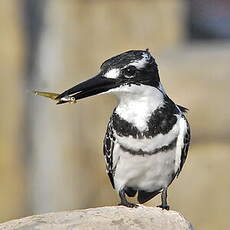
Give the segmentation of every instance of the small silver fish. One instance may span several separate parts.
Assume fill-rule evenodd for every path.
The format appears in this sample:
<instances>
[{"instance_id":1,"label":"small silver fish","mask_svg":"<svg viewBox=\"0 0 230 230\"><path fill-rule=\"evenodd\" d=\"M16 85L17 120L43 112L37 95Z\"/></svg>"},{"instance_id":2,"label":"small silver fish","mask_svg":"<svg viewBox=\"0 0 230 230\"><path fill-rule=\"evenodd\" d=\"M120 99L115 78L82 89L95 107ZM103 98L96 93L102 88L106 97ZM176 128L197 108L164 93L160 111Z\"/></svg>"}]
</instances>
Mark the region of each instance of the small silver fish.
<instances>
[{"instance_id":1,"label":"small silver fish","mask_svg":"<svg viewBox=\"0 0 230 230\"><path fill-rule=\"evenodd\" d=\"M72 104L76 103L77 101L74 97L66 96L60 99L56 99L59 94L57 93L46 92L38 91L33 91L34 94L37 95L49 98L50 99L57 101L57 104L61 104L63 102L68 102Z\"/></svg>"}]
</instances>

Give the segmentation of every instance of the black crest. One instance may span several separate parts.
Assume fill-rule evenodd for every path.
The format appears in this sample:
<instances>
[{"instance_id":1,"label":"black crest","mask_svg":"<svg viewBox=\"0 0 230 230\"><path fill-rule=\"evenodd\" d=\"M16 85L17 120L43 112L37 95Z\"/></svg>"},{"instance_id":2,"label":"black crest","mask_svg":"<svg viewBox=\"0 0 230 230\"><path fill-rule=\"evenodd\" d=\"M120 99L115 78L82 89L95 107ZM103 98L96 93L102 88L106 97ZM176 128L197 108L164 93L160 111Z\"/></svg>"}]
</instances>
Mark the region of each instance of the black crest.
<instances>
[{"instance_id":1,"label":"black crest","mask_svg":"<svg viewBox=\"0 0 230 230\"><path fill-rule=\"evenodd\" d=\"M148 50L131 50L118 55L111 58L105 61L101 66L101 72L104 73L112 69L121 69L121 71L120 75L118 79L121 85L122 84L134 84L141 85L139 84L149 85L154 87L158 87L159 85L160 80L158 71L158 67L155 61ZM137 68L131 64L141 60L145 58L145 65L141 68ZM128 72L132 74L131 75L130 79L127 79ZM133 67L132 69L130 68Z\"/></svg>"},{"instance_id":2,"label":"black crest","mask_svg":"<svg viewBox=\"0 0 230 230\"><path fill-rule=\"evenodd\" d=\"M102 71L114 68L120 68L129 64L135 61L137 61L143 59L143 55L148 55L149 60L149 64L155 65L156 69L157 67L157 65L154 58L151 55L148 50L130 50L115 56L103 62L100 68L101 68Z\"/></svg>"}]
</instances>

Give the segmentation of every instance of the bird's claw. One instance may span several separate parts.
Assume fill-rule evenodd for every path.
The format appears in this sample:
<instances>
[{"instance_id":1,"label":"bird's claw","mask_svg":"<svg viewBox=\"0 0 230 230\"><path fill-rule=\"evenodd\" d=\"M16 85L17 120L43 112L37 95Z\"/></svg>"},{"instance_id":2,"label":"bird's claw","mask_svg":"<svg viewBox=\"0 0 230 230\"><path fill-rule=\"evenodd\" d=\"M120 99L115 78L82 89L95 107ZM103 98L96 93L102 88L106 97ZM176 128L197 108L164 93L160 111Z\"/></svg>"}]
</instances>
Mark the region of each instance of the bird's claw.
<instances>
[{"instance_id":1,"label":"bird's claw","mask_svg":"<svg viewBox=\"0 0 230 230\"><path fill-rule=\"evenodd\" d=\"M135 208L139 207L137 204L128 202L122 202L117 205L120 205L125 206L131 208Z\"/></svg>"},{"instance_id":2,"label":"bird's claw","mask_svg":"<svg viewBox=\"0 0 230 230\"><path fill-rule=\"evenodd\" d=\"M170 206L168 205L158 205L160 206L156 206L164 210L169 210L170 208Z\"/></svg>"}]
</instances>

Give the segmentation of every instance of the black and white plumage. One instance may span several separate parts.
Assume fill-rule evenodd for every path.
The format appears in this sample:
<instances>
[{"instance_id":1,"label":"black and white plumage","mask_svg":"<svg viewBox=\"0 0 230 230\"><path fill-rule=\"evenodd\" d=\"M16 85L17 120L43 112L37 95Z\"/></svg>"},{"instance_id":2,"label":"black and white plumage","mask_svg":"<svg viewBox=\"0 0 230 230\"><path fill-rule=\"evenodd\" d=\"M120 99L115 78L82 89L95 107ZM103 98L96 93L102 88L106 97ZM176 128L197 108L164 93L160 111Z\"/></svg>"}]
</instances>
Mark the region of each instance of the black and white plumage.
<instances>
[{"instance_id":1,"label":"black and white plumage","mask_svg":"<svg viewBox=\"0 0 230 230\"><path fill-rule=\"evenodd\" d=\"M136 195L139 203L143 203L149 200L159 193L162 193L162 203L160 206L165 209L169 208L167 201L167 189L175 177L178 176L184 164L186 159L190 141L190 128L184 114L187 109L174 103L167 95L160 82L158 67L154 59L148 51L138 50L132 50L111 58L104 62L101 67L101 71L97 76L77 85L61 94L58 98L60 99L66 96L70 96L79 99L96 94L107 93L112 93L116 95L118 99L118 105L114 110L109 122L104 140L104 153L106 164L106 169L112 185L118 192L121 199L121 204L130 207L136 207L137 205L127 201L126 195L132 197Z\"/></svg>"}]
</instances>

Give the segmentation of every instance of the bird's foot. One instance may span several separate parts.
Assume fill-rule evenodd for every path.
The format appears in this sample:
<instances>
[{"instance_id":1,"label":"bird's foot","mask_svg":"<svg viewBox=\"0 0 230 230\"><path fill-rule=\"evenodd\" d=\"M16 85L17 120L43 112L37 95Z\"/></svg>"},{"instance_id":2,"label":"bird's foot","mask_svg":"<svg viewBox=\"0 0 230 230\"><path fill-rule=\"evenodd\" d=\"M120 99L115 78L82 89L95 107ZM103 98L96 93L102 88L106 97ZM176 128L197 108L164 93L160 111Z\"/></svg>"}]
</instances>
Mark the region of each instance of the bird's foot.
<instances>
[{"instance_id":1,"label":"bird's foot","mask_svg":"<svg viewBox=\"0 0 230 230\"><path fill-rule=\"evenodd\" d=\"M160 206L156 206L163 209L164 210L169 210L170 208L170 206L168 205L158 205Z\"/></svg>"},{"instance_id":2,"label":"bird's foot","mask_svg":"<svg viewBox=\"0 0 230 230\"><path fill-rule=\"evenodd\" d=\"M131 208L135 208L139 207L137 204L128 202L129 201L124 201L126 202L122 202L117 205L121 205Z\"/></svg>"}]
</instances>

